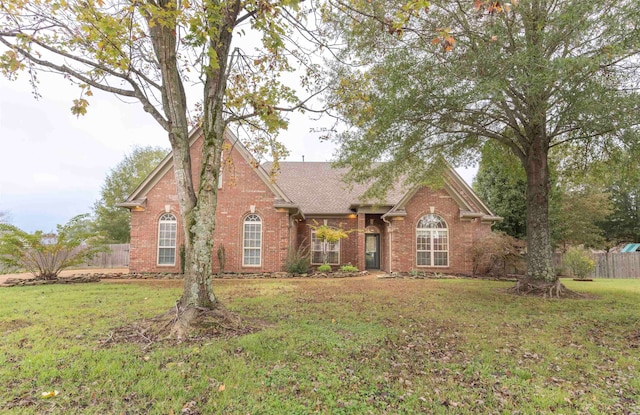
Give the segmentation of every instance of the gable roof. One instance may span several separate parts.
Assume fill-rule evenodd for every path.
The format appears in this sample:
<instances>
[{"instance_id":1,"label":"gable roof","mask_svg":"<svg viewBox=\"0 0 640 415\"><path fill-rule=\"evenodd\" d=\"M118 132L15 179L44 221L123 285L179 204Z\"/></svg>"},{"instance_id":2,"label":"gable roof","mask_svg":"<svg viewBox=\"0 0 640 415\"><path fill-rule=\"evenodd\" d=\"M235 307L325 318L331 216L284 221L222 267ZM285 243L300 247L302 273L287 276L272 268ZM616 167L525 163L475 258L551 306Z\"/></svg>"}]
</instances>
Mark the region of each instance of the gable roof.
<instances>
[{"instance_id":1,"label":"gable roof","mask_svg":"<svg viewBox=\"0 0 640 415\"><path fill-rule=\"evenodd\" d=\"M483 221L489 221L493 222L502 220L504 218L494 215L489 209L480 199L471 188L453 168L449 167L447 172L445 172L444 183L443 189L449 194L458 205L460 209L460 218L470 220L479 218ZM402 216L406 216L406 205L420 188L420 186L416 186L404 195L404 197L390 210L383 216L387 217Z\"/></svg>"},{"instance_id":2,"label":"gable roof","mask_svg":"<svg viewBox=\"0 0 640 415\"><path fill-rule=\"evenodd\" d=\"M347 184L341 180L347 170L346 168L333 168L331 162L280 162L278 172L274 179L280 187L300 208L305 215L329 214L338 215L355 213L354 205L360 205L359 198L368 188L368 184ZM376 204L381 207L386 207L385 211L395 205L406 192L401 189L391 189L384 200ZM263 164L266 170L270 170L273 164L269 162Z\"/></svg>"},{"instance_id":3,"label":"gable roof","mask_svg":"<svg viewBox=\"0 0 640 415\"><path fill-rule=\"evenodd\" d=\"M274 208L296 209L301 216L310 215L348 215L362 209L372 213L380 213L387 217L406 216L405 207L421 186L410 188L398 186L389 190L384 200L373 203L361 202L361 197L368 188L369 184L346 184L342 179L348 168L333 168L331 162L280 162L277 175L273 177L267 172L272 170L273 163L269 162L259 165L256 160L234 134L227 130L225 136L235 150L239 152L275 196ZM444 189L460 207L460 218L465 219L480 218L484 221L495 221L503 219L494 215L459 175L450 167L444 181ZM144 206L147 194L173 166L171 152L134 191L125 201L116 205L131 209ZM193 130L190 137L190 146L201 136L201 128Z\"/></svg>"},{"instance_id":4,"label":"gable roof","mask_svg":"<svg viewBox=\"0 0 640 415\"><path fill-rule=\"evenodd\" d=\"M301 210L306 215L337 215L352 214L360 208L369 208L378 207L376 211L390 217L406 215L405 207L421 186L408 189L402 186L397 186L389 190L384 200L373 203L362 203L360 198L368 188L368 184L356 184L348 185L341 180L348 168L333 168L331 162L280 162L278 175L274 179L279 186ZM494 215L459 175L453 169L449 169L444 185L444 190L451 195L455 202L460 206L461 218L466 219L480 218L485 221L494 221L503 219ZM270 170L273 163L264 163L265 170Z\"/></svg>"},{"instance_id":5,"label":"gable roof","mask_svg":"<svg viewBox=\"0 0 640 415\"><path fill-rule=\"evenodd\" d=\"M225 132L225 139L229 141L233 149L237 151L254 170L267 187L272 191L276 199L275 203L276 207L284 207L297 208L297 205L295 205L271 178L269 174L256 160L234 134L227 129ZM143 207L145 202L147 194L164 176L173 166L172 152L170 152L159 164L131 194L126 201L116 204L116 206L128 208ZM202 134L201 128L196 128L190 134L190 139L189 146L192 146Z\"/></svg>"}]
</instances>

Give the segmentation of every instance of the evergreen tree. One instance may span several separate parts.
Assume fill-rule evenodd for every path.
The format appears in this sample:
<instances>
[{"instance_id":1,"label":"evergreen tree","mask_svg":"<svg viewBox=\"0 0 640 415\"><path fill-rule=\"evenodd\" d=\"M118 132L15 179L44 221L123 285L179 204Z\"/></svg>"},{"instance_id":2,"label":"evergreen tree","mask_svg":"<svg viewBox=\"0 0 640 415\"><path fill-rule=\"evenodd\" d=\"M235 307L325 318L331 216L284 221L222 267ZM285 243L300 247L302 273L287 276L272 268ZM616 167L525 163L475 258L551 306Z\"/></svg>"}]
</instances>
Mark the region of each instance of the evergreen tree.
<instances>
[{"instance_id":1,"label":"evergreen tree","mask_svg":"<svg viewBox=\"0 0 640 415\"><path fill-rule=\"evenodd\" d=\"M167 154L167 150L162 147L135 147L107 176L101 190L101 198L93 205L94 225L95 230L106 236L108 243L128 243L130 239L130 211L116 206L116 204L124 201L135 189L155 168Z\"/></svg>"}]
</instances>

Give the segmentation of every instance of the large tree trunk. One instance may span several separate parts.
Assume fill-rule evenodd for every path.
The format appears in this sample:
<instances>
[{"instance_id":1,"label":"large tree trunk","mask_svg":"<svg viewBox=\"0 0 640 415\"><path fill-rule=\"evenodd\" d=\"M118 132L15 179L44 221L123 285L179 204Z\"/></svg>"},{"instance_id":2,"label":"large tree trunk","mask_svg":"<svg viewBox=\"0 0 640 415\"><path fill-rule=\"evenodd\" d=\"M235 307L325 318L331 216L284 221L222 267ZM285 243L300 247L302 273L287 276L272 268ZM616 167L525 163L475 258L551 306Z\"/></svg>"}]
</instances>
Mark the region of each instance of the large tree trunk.
<instances>
[{"instance_id":1,"label":"large tree trunk","mask_svg":"<svg viewBox=\"0 0 640 415\"><path fill-rule=\"evenodd\" d=\"M240 1L230 3L225 11L227 15L222 24L215 32L218 36L212 36L209 49L215 52L215 56L210 56L210 60L216 59L218 65L211 65L207 68L204 92L204 114L202 126L204 136L200 184L197 193L197 201L191 216L192 221L189 229L185 229L185 236L189 243L185 245L185 261L184 291L180 302L181 306L214 309L217 305L217 300L212 288L213 266L213 245L215 232L218 189L218 181L220 173L222 149L226 124L223 115L223 108L226 86L228 59L232 40L233 26L240 10Z\"/></svg>"},{"instance_id":2,"label":"large tree trunk","mask_svg":"<svg viewBox=\"0 0 640 415\"><path fill-rule=\"evenodd\" d=\"M525 169L527 177L527 187L526 191L527 211L526 219L527 223L527 279L552 283L557 280L553 264L553 256L550 237L549 212L549 198L550 188L548 158L548 147L545 139L534 138L526 157L525 164Z\"/></svg>"}]
</instances>

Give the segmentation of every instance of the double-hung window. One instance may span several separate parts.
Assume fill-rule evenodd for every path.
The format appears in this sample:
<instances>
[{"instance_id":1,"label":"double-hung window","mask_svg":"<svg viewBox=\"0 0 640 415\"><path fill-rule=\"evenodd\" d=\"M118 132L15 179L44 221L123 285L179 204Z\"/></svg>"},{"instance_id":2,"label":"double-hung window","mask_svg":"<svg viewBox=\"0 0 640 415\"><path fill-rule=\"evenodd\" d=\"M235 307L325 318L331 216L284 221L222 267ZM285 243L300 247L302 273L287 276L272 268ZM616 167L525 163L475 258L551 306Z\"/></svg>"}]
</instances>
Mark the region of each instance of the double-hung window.
<instances>
[{"instance_id":1,"label":"double-hung window","mask_svg":"<svg viewBox=\"0 0 640 415\"><path fill-rule=\"evenodd\" d=\"M166 213L160 217L158 228L158 265L175 265L176 261L176 245L177 223L176 217L172 214Z\"/></svg>"},{"instance_id":2,"label":"double-hung window","mask_svg":"<svg viewBox=\"0 0 640 415\"><path fill-rule=\"evenodd\" d=\"M255 266L257 267L261 265L262 228L261 217L255 214L246 215L243 225L243 266Z\"/></svg>"},{"instance_id":3,"label":"double-hung window","mask_svg":"<svg viewBox=\"0 0 640 415\"><path fill-rule=\"evenodd\" d=\"M321 264L340 265L340 241L334 242L329 242L321 240L316 237L316 231L311 231L311 264Z\"/></svg>"}]
</instances>

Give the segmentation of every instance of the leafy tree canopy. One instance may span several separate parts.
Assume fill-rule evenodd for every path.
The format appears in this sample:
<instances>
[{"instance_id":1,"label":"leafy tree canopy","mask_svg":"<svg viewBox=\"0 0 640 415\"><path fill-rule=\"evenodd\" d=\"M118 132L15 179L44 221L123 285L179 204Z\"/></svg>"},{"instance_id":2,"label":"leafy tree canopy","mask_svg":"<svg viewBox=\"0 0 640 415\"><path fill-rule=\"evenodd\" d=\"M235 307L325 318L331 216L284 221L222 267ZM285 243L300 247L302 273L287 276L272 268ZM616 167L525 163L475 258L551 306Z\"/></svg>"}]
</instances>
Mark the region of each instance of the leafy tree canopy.
<instances>
[{"instance_id":1,"label":"leafy tree canopy","mask_svg":"<svg viewBox=\"0 0 640 415\"><path fill-rule=\"evenodd\" d=\"M238 126L237 132L247 131L248 145L255 152L269 152L276 162L287 151L277 140L278 131L288 126L284 111L306 107L281 74L294 70L291 62L299 62L303 69L302 86L314 90L317 86L313 81L318 69L307 59L307 51L291 40L295 30L305 30L305 15L298 0L222 0L120 2L116 0L61 0L41 1L8 0L0 2L0 43L5 49L0 52L0 71L11 79L23 70L28 72L35 87L39 70L58 72L80 87L80 96L73 102L72 111L79 115L86 113L93 90L100 90L140 102L145 110L165 129L172 149L176 188L185 242L184 287L180 305L184 311L171 328L175 337L183 337L189 324L201 310L214 308L219 304L212 290L212 256L217 200L217 186L225 131L231 126ZM203 141L198 187L194 185L189 147L189 130L195 125L199 126ZM232 45L235 36L252 36L251 51L245 52Z\"/></svg>"},{"instance_id":2,"label":"leafy tree canopy","mask_svg":"<svg viewBox=\"0 0 640 415\"><path fill-rule=\"evenodd\" d=\"M473 161L485 140L494 140L506 146L520 161L527 177L527 276L531 279L557 283L553 267L548 213L550 188L548 156L552 148L572 143L586 150L575 155L592 154L626 139L625 132L638 122L640 103L637 87L640 44L640 9L635 1L598 0L586 2L581 0L557 1L524 0L508 3L459 0L423 2L419 1L389 1L331 0L325 8L325 15L331 24L327 30L334 36L342 35L346 43L344 52L333 65L334 86L330 100L339 118L350 128L337 138L340 145L338 165L351 167L350 178L357 181L374 180L375 188L388 188L403 174L413 183L424 182L430 167L443 158L456 166ZM378 160L388 160L387 164L373 165Z\"/></svg>"},{"instance_id":3,"label":"leafy tree canopy","mask_svg":"<svg viewBox=\"0 0 640 415\"><path fill-rule=\"evenodd\" d=\"M636 129L628 132L628 137L621 145L608 147L604 151L594 155L594 159L587 167L576 162L574 158L569 153L563 162L565 173L575 181L588 183L589 187L597 191L606 192L610 199L610 204L607 216L598 220L598 225L604 232L604 245L609 248L620 244L640 241L640 134ZM579 148L572 148L571 153L583 150Z\"/></svg>"},{"instance_id":4,"label":"leafy tree canopy","mask_svg":"<svg viewBox=\"0 0 640 415\"><path fill-rule=\"evenodd\" d=\"M554 246L566 249L570 245L582 245L599 248L605 246L604 234L601 223L610 212L609 194L603 181L596 181L592 175L580 175L567 171L562 171L557 167L567 162L554 160L560 155L555 153L551 166L551 182L549 211L551 240ZM521 239L526 236L526 175L516 157L503 146L493 141L489 141L482 147L479 168L473 187L478 194L496 214L503 217L503 221L494 224L492 229L505 232L509 235Z\"/></svg>"},{"instance_id":5,"label":"leafy tree canopy","mask_svg":"<svg viewBox=\"0 0 640 415\"><path fill-rule=\"evenodd\" d=\"M115 205L124 201L167 155L167 150L160 147L149 147L136 147L115 167L108 174L101 189L101 197L93 206L95 229L104 234L110 243L128 243L130 238L130 212Z\"/></svg>"},{"instance_id":6,"label":"leafy tree canopy","mask_svg":"<svg viewBox=\"0 0 640 415\"><path fill-rule=\"evenodd\" d=\"M478 171L473 183L473 189L496 215L501 216L503 220L494 224L492 229L503 232L515 238L523 239L526 235L526 176L523 168L515 156L501 144L489 141L482 148Z\"/></svg>"}]
</instances>

